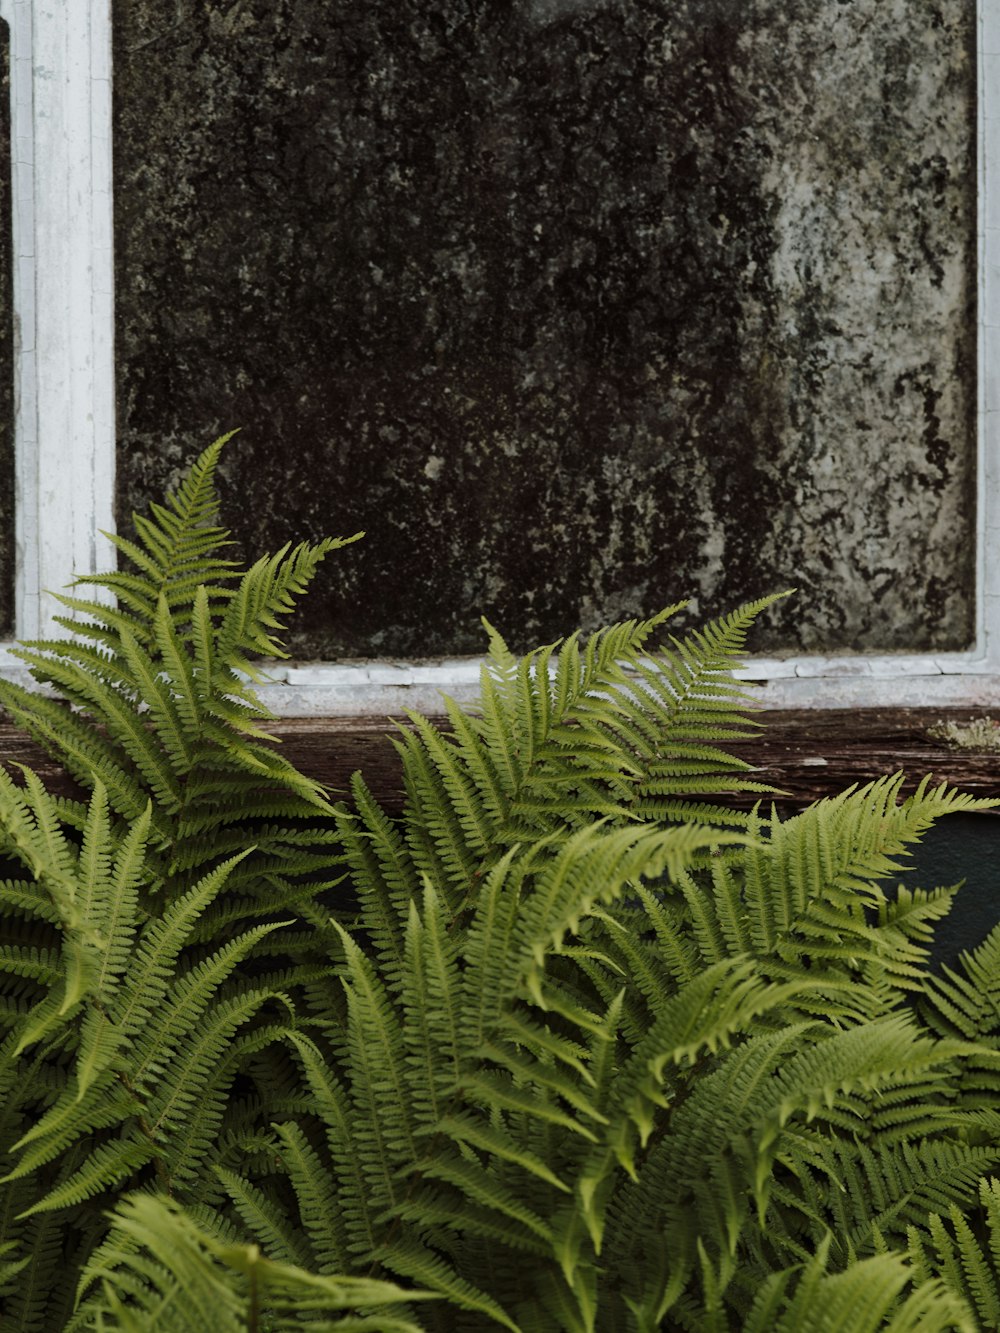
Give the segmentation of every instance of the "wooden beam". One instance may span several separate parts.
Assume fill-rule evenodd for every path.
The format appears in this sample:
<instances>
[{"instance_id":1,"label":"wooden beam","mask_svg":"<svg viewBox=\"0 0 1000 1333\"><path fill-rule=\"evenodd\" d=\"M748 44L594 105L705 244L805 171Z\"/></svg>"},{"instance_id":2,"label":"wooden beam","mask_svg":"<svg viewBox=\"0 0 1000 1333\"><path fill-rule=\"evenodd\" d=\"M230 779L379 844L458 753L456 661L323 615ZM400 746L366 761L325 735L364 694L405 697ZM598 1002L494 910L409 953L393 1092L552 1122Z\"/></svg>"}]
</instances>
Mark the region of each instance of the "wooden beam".
<instances>
[{"instance_id":1,"label":"wooden beam","mask_svg":"<svg viewBox=\"0 0 1000 1333\"><path fill-rule=\"evenodd\" d=\"M759 737L731 745L730 749L758 769L753 777L788 793L781 804L799 806L887 773L904 770L911 790L925 773L980 796L1000 797L1000 751L955 749L927 733L947 720L962 728L983 715L981 710L874 709L870 710L797 710L761 712L756 717L762 725ZM395 728L389 719L282 719L269 727L282 741L282 752L301 769L339 791L346 791L352 772L360 769L373 792L387 808L398 809L401 797L400 765L389 738ZM754 799L734 793L732 801L745 808Z\"/></svg>"},{"instance_id":2,"label":"wooden beam","mask_svg":"<svg viewBox=\"0 0 1000 1333\"><path fill-rule=\"evenodd\" d=\"M754 778L786 792L780 803L785 807L800 806L887 773L905 770L908 790L926 773L977 795L1000 798L1000 749L957 749L928 734L931 729L949 721L962 728L983 715L981 710L872 709L763 711L756 715L762 726L758 737L732 744L729 748L755 767ZM390 810L400 809L402 793L399 761L390 739L396 728L390 718L278 719L268 728L280 742L282 753L299 768L339 793L346 793L352 773L359 769L376 797ZM6 765L24 763L35 769L51 789L66 794L77 791L52 761L9 722L0 722L0 757ZM754 799L734 792L731 803L746 808Z\"/></svg>"}]
</instances>

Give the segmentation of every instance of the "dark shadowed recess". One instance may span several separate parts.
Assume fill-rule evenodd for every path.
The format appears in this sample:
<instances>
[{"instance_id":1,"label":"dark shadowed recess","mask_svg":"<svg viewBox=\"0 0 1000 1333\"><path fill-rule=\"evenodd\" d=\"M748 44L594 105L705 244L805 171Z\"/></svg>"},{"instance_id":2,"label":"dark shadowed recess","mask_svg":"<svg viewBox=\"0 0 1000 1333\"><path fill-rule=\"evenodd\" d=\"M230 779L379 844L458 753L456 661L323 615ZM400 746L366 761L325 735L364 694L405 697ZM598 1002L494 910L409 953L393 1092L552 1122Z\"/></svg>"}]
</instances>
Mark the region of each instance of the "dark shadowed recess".
<instances>
[{"instance_id":1,"label":"dark shadowed recess","mask_svg":"<svg viewBox=\"0 0 1000 1333\"><path fill-rule=\"evenodd\" d=\"M1000 920L1000 815L950 815L930 830L918 848L904 880L907 886L927 888L963 883L951 913L935 926L933 956L936 964L952 965L960 953L977 948Z\"/></svg>"},{"instance_id":2,"label":"dark shadowed recess","mask_svg":"<svg viewBox=\"0 0 1000 1333\"><path fill-rule=\"evenodd\" d=\"M300 656L426 656L479 652L483 612L521 648L693 596L692 620L791 584L801 589L760 627L757 650L963 649L972 639L975 364L974 5L954 0L532 0L131 0L114 2L119 519L157 496L213 434L242 425L224 467L226 515L249 554L295 538L367 529L367 540L336 557L304 613L292 645Z\"/></svg>"},{"instance_id":3,"label":"dark shadowed recess","mask_svg":"<svg viewBox=\"0 0 1000 1333\"><path fill-rule=\"evenodd\" d=\"M15 530L14 503L14 344L12 208L11 166L10 65L9 26L0 19L0 638L10 638L14 632Z\"/></svg>"}]
</instances>

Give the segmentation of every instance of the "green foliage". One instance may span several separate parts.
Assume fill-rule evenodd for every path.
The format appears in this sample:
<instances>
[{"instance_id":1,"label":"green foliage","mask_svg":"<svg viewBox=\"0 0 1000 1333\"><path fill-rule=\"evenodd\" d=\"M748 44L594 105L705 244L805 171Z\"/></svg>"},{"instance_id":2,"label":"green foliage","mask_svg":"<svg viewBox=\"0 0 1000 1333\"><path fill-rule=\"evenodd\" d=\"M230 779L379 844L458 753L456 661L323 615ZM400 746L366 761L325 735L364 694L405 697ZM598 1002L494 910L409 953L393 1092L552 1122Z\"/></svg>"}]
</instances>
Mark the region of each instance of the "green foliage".
<instances>
[{"instance_id":1,"label":"green foliage","mask_svg":"<svg viewBox=\"0 0 1000 1333\"><path fill-rule=\"evenodd\" d=\"M931 1215L924 1226L911 1228L909 1233L911 1253L916 1271L925 1281L936 1277L944 1280L951 1291L962 1296L978 1318L978 1328L993 1329L1000 1327L1000 1182L992 1178L981 1180L979 1186L981 1210L969 1219L954 1205L949 1208L947 1219L938 1214Z\"/></svg>"},{"instance_id":2,"label":"green foliage","mask_svg":"<svg viewBox=\"0 0 1000 1333\"><path fill-rule=\"evenodd\" d=\"M118 572L78 578L75 586L96 588L96 597L59 596L70 615L55 618L71 635L59 640L29 642L15 651L57 699L0 680L0 705L88 791L101 781L113 812L125 821L137 820L151 807L149 864L171 892L182 893L210 867L245 850L250 830L256 852L232 872L226 911L233 912L236 895L247 895L246 911L275 911L318 892L331 863L315 816L330 812L324 792L279 755L260 724L270 716L253 691L252 682L262 678L250 655L285 656L278 634L286 617L328 553L346 544L343 538L285 548L243 570L217 553L230 544L228 531L218 526L218 503L213 481L225 435L204 452L168 502L133 518L138 540L112 536L126 566Z\"/></svg>"},{"instance_id":3,"label":"green foliage","mask_svg":"<svg viewBox=\"0 0 1000 1333\"><path fill-rule=\"evenodd\" d=\"M839 1274L826 1273L827 1246L823 1243L814 1259L803 1265L800 1273L792 1269L770 1275L762 1284L743 1329L745 1333L874 1333L878 1330L895 1333L917 1330L926 1333L949 1330L972 1333L977 1327L965 1302L941 1280L930 1277L918 1283L902 1255L880 1254L855 1262Z\"/></svg>"},{"instance_id":4,"label":"green foliage","mask_svg":"<svg viewBox=\"0 0 1000 1333\"><path fill-rule=\"evenodd\" d=\"M898 778L882 780L783 822L753 819L745 831L608 819L511 847L459 896L444 869L432 875L422 841L390 833L377 814L342 816L346 840L352 840L362 912L325 997L314 987L322 1035L293 1039L323 1134L318 1170L287 1167L303 1220L320 1206L344 1219L338 1249L314 1248L312 1262L346 1266L354 1254L378 1254L383 1272L439 1290L455 1308L427 1312L428 1328L583 1330L734 1327L749 1316L761 1284L824 1246L839 1271L887 1238L905 1249L907 1225L944 1201L965 1203L1000 1155L983 1108L965 1108L953 1095L968 1043L926 1033L902 1002L916 984L928 922L940 915L946 894L889 902L881 885L933 817L976 804L955 793L926 787L900 803ZM396 884L423 884L404 894L360 861L363 842L381 847ZM872 1264L870 1271L904 1275L885 1310L904 1310L905 1260ZM913 1299L940 1313L955 1306L924 1290ZM282 1146L296 1130L287 1123L276 1130ZM424 774L407 773L411 792ZM316 1178L330 1185L317 1200Z\"/></svg>"},{"instance_id":5,"label":"green foliage","mask_svg":"<svg viewBox=\"0 0 1000 1333\"><path fill-rule=\"evenodd\" d=\"M115 1215L110 1235L83 1275L82 1291L100 1284L99 1294L87 1303L70 1328L90 1328L111 1333L183 1333L210 1328L220 1333L324 1333L420 1333L419 1326L406 1317L407 1307L430 1293L406 1292L392 1284L369 1278L324 1277L264 1257L257 1246L222 1240L165 1199L138 1194L125 1197Z\"/></svg>"},{"instance_id":6,"label":"green foliage","mask_svg":"<svg viewBox=\"0 0 1000 1333\"><path fill-rule=\"evenodd\" d=\"M997 1327L1000 1145L1000 929L955 969L928 973L928 943L956 890L894 890L908 850L939 816L985 804L926 782L904 799L901 776L885 778L784 819L762 806L744 815L724 803L733 790L766 795L726 746L754 728L733 670L763 599L682 640L667 636L669 612L514 657L491 626L478 709L447 703L449 732L413 715L397 739L407 801L391 818L357 775L341 807L279 757L262 732L255 656L280 654L279 627L334 542L286 549L241 571L227 560L212 481L222 440L203 454L172 500L135 519L136 542L118 539L123 571L89 578L96 598L66 597L65 637L21 650L47 695L0 683L0 701L90 792L87 803L53 798L32 773L0 774L0 851L10 875L0 886L0 1327L22 1332L338 1329L595 1333L935 1330Z\"/></svg>"},{"instance_id":7,"label":"green foliage","mask_svg":"<svg viewBox=\"0 0 1000 1333\"><path fill-rule=\"evenodd\" d=\"M89 579L117 603L63 599L84 617L74 638L29 646L21 653L60 700L0 682L4 704L92 794L88 803L52 798L26 769L20 786L0 772L0 851L11 877L0 885L0 1245L9 1246L2 1298L4 1326L24 1331L61 1329L73 1307L80 1269L107 1229L104 1211L124 1189L154 1186L180 1200L209 1205L213 1164L247 1160L243 1150L258 1107L255 1064L294 1020L296 994L312 973L303 950L276 944L338 873L325 795L264 743L258 720L266 716L246 680L249 652L280 652L274 633L333 542L299 547L241 572L216 556L227 535L213 523L217 505L211 481L222 440L204 453L173 499L135 522L142 544L118 543L134 570Z\"/></svg>"}]
</instances>

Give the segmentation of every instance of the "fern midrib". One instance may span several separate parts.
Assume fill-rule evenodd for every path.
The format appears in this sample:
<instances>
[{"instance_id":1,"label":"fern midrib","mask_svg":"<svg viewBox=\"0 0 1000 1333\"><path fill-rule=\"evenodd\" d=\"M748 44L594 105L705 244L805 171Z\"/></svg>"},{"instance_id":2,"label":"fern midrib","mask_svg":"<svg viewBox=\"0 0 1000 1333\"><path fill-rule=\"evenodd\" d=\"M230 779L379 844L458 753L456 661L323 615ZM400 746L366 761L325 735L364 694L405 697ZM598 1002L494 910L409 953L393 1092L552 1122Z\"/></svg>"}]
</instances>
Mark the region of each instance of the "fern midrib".
<instances>
[{"instance_id":1,"label":"fern midrib","mask_svg":"<svg viewBox=\"0 0 1000 1333\"><path fill-rule=\"evenodd\" d=\"M151 1159L157 1178L168 1197L173 1198L172 1180L166 1163L161 1154L159 1141L145 1113L146 1101L140 1095L125 1072L121 1070L118 1075L119 1080L125 1088L129 1095L141 1109L135 1113L134 1120L139 1132L153 1147L154 1153Z\"/></svg>"},{"instance_id":2,"label":"fern midrib","mask_svg":"<svg viewBox=\"0 0 1000 1333\"><path fill-rule=\"evenodd\" d=\"M477 886L484 876L495 867L513 841L524 836L524 829L516 820L518 807L525 811L534 810L525 800L525 789L550 762L544 751L561 730L583 726L572 714L585 702L593 697L602 684L599 667L596 660L587 663L575 689L558 711L549 706L545 714L547 726L542 738L532 738L531 761L526 768L520 768L512 791L505 794L505 812L502 820L493 830L491 844L484 854L465 889L466 897L456 911L448 927L449 932L456 928L475 901ZM644 765L644 771L633 775L619 774L619 781L627 783L628 795L615 794L612 801L625 821L640 808L644 797L642 789L649 780L650 769L665 756L662 740L666 723L659 722L658 739L651 756L647 758L633 748L633 757ZM679 694L675 686L670 722L682 718L686 705L695 695L704 674L720 674L717 667L689 677ZM463 767L463 776L475 785L474 776ZM514 749L514 757L520 757L521 749L520 745ZM536 832L533 836L537 839L544 835ZM542 758L535 757L540 750Z\"/></svg>"}]
</instances>

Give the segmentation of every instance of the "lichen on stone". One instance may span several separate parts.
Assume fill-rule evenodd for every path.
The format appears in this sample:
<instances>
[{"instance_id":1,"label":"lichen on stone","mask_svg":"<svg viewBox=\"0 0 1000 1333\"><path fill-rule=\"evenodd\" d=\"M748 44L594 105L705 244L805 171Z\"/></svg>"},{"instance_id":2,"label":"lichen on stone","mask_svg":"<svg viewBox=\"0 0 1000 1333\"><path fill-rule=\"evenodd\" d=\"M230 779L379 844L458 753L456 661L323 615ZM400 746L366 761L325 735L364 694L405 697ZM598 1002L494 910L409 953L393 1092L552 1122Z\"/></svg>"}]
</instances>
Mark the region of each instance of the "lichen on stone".
<instances>
[{"instance_id":1,"label":"lichen on stone","mask_svg":"<svg viewBox=\"0 0 1000 1333\"><path fill-rule=\"evenodd\" d=\"M801 596L777 608L753 646L770 652L963 650L973 639L976 361L975 7L964 0L290 0L115 1L114 14L120 520L158 493L197 442L241 424L227 475L228 517L250 550L292 537L366 528L369 540L343 554L291 646L303 656L421 656L480 652L484 612L519 648L691 596L701 619L766 590L797 585Z\"/></svg>"}]
</instances>

